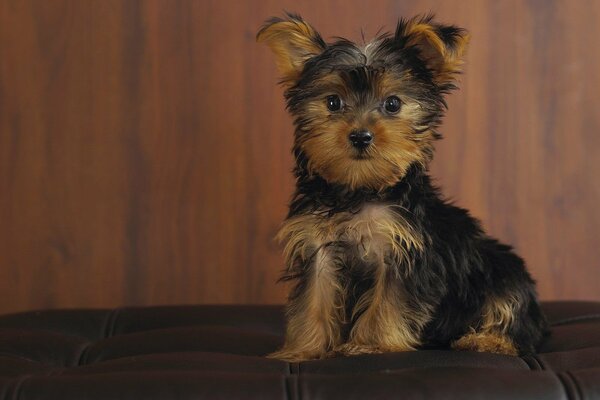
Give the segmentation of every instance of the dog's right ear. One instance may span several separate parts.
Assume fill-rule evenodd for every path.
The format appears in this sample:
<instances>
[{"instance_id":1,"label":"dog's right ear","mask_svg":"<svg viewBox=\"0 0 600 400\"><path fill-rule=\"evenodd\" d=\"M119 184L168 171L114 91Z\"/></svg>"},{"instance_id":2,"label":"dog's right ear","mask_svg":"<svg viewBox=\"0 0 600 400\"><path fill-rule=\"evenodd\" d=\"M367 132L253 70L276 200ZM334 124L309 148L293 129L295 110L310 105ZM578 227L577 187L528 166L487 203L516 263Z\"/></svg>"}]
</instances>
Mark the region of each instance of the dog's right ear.
<instances>
[{"instance_id":1,"label":"dog's right ear","mask_svg":"<svg viewBox=\"0 0 600 400\"><path fill-rule=\"evenodd\" d=\"M276 57L276 63L279 70L282 75L282 84L289 85L297 81L303 68L305 61L314 56L319 54L325 50L326 44L318 32L298 15L288 13L286 19L276 18L270 19L259 31L257 35L257 41L266 43L271 49Z\"/></svg>"},{"instance_id":2,"label":"dog's right ear","mask_svg":"<svg viewBox=\"0 0 600 400\"><path fill-rule=\"evenodd\" d=\"M399 20L394 38L408 47L415 47L419 52L419 56L433 75L434 81L439 84L454 88L453 82L455 82L463 64L463 59L469 40L469 34L464 29L451 25L444 25L433 22L433 14L418 16L408 20Z\"/></svg>"}]
</instances>

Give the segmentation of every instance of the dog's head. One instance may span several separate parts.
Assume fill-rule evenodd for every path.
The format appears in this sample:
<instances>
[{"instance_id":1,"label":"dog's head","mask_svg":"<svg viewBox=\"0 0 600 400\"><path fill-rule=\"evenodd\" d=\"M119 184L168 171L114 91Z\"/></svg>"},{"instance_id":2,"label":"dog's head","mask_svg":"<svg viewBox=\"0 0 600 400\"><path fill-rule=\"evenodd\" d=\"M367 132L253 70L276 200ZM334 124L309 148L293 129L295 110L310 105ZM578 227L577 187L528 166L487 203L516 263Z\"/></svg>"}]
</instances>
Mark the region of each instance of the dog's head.
<instances>
[{"instance_id":1,"label":"dog's head","mask_svg":"<svg viewBox=\"0 0 600 400\"><path fill-rule=\"evenodd\" d=\"M361 46L343 38L327 44L315 29L296 15L288 14L285 19L273 18L256 35L259 42L265 42L275 53L277 65L282 77L288 109L295 118L296 132L294 151L298 161L308 174L317 174L330 183L345 185L353 189L364 188L380 190L393 185L402 179L410 166L416 163L425 166L432 157L433 141L440 136L436 131L445 108L444 95L455 88L456 75L460 72L462 58L469 36L460 28L433 23L431 16L399 21L395 34L384 34Z\"/></svg>"}]
</instances>

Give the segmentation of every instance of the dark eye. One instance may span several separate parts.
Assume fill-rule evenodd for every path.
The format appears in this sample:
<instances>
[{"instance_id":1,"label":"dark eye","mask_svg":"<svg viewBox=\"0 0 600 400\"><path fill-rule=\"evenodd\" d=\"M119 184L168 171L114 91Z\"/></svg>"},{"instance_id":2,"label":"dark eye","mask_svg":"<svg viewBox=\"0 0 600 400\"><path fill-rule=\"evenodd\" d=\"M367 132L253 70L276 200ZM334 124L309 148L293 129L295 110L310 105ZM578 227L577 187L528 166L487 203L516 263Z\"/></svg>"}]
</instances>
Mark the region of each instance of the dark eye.
<instances>
[{"instance_id":1,"label":"dark eye","mask_svg":"<svg viewBox=\"0 0 600 400\"><path fill-rule=\"evenodd\" d=\"M331 95L327 97L326 102L328 110L333 112L338 111L342 108L343 103L341 99L338 95Z\"/></svg>"},{"instance_id":2,"label":"dark eye","mask_svg":"<svg viewBox=\"0 0 600 400\"><path fill-rule=\"evenodd\" d=\"M389 96L384 102L384 108L387 113L393 114L397 113L400 109L401 107L401 103L400 99L396 96Z\"/></svg>"}]
</instances>

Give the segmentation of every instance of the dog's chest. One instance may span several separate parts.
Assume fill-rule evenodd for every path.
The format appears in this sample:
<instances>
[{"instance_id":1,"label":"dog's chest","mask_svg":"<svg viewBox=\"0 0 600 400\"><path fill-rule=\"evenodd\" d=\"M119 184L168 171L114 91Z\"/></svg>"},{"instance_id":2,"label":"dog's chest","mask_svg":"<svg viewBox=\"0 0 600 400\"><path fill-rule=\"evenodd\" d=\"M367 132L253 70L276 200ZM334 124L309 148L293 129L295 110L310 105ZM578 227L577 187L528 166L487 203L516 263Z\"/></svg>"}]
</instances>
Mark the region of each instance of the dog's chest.
<instances>
[{"instance_id":1,"label":"dog's chest","mask_svg":"<svg viewBox=\"0 0 600 400\"><path fill-rule=\"evenodd\" d=\"M410 248L421 248L423 242L421 237L399 207L387 204L370 204L365 206L357 213L339 213L332 216L317 212L295 216L286 220L278 235L279 239L285 243L285 254L289 264L298 259L307 259L318 250L327 247L332 248L345 249L363 258L376 259L381 260L390 256L398 258L405 257Z\"/></svg>"}]
</instances>

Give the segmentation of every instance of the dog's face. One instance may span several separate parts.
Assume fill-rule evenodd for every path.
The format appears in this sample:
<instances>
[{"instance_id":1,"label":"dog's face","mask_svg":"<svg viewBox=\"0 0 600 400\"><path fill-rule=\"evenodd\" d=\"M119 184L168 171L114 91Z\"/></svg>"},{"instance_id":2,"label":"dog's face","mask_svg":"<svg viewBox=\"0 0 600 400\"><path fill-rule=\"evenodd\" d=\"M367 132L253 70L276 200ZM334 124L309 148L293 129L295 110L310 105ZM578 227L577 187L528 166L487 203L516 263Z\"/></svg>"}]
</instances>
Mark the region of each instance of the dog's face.
<instances>
[{"instance_id":1,"label":"dog's face","mask_svg":"<svg viewBox=\"0 0 600 400\"><path fill-rule=\"evenodd\" d=\"M464 31L456 27L433 24L430 17L401 20L394 35L382 35L362 47L343 38L327 45L315 30L298 16L289 15L287 19L272 19L258 33L257 40L266 42L275 54L278 67L283 76L282 82L286 87L285 94L289 110L295 118L296 132L294 151L298 161L309 174L317 174L329 182L348 186L352 189L363 188L380 190L393 185L401 179L412 164L417 163L425 166L432 156L433 142L439 135L435 133L445 106L443 95L454 88L455 76L459 72L468 37Z\"/></svg>"}]
</instances>

